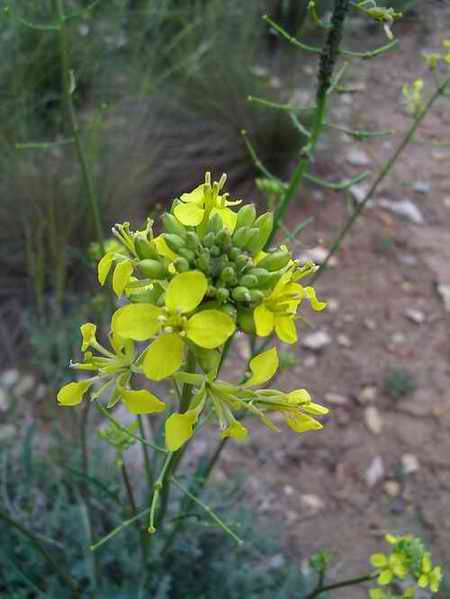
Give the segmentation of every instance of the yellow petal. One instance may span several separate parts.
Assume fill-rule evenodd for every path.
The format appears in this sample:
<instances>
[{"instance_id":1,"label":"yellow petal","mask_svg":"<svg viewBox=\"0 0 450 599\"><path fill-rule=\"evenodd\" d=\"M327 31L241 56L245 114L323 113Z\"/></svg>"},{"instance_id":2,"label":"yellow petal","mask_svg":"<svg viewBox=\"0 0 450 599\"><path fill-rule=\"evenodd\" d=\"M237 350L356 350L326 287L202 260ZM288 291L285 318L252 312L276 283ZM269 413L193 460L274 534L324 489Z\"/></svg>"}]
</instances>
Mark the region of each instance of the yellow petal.
<instances>
[{"instance_id":1,"label":"yellow petal","mask_svg":"<svg viewBox=\"0 0 450 599\"><path fill-rule=\"evenodd\" d=\"M263 337L267 336L271 334L273 330L275 321L273 313L266 308L263 303L255 308L253 316L254 316L255 325L256 329L256 334Z\"/></svg>"},{"instance_id":2,"label":"yellow petal","mask_svg":"<svg viewBox=\"0 0 450 599\"><path fill-rule=\"evenodd\" d=\"M84 352L90 347L92 343L96 341L95 337L97 328L95 324L91 323L84 323L80 328L81 333L82 337L82 342L81 351Z\"/></svg>"},{"instance_id":3,"label":"yellow petal","mask_svg":"<svg viewBox=\"0 0 450 599\"><path fill-rule=\"evenodd\" d=\"M57 400L60 406L73 406L77 405L81 403L84 395L94 382L87 380L86 381L74 382L69 383L62 387L59 391L57 395Z\"/></svg>"},{"instance_id":4,"label":"yellow petal","mask_svg":"<svg viewBox=\"0 0 450 599\"><path fill-rule=\"evenodd\" d=\"M113 274L113 279L112 283L113 289L117 296L120 297L125 289L129 282L134 269L134 264L130 261L126 260L119 263L116 267Z\"/></svg>"},{"instance_id":5,"label":"yellow petal","mask_svg":"<svg viewBox=\"0 0 450 599\"><path fill-rule=\"evenodd\" d=\"M383 586L387 585L391 582L393 578L393 574L392 573L389 569L384 569L380 574L378 578L378 583ZM419 585L420 587L420 582Z\"/></svg>"},{"instance_id":6,"label":"yellow petal","mask_svg":"<svg viewBox=\"0 0 450 599\"><path fill-rule=\"evenodd\" d=\"M287 394L288 402L294 405L305 405L309 404L312 400L311 401L311 396L306 389L297 389Z\"/></svg>"},{"instance_id":7,"label":"yellow petal","mask_svg":"<svg viewBox=\"0 0 450 599\"><path fill-rule=\"evenodd\" d=\"M119 390L121 397L127 408L130 412L137 415L142 414L160 413L166 408L166 404L160 400L153 394L147 390L128 390L121 387Z\"/></svg>"},{"instance_id":8,"label":"yellow petal","mask_svg":"<svg viewBox=\"0 0 450 599\"><path fill-rule=\"evenodd\" d=\"M182 194L180 198L182 202L187 203L193 203L198 205L202 205L205 199L204 194L204 184L202 183L195 188L192 192Z\"/></svg>"},{"instance_id":9,"label":"yellow petal","mask_svg":"<svg viewBox=\"0 0 450 599\"><path fill-rule=\"evenodd\" d=\"M320 422L309 416L302 414L295 414L287 418L287 423L290 428L296 432L301 433L311 430L318 430L323 428Z\"/></svg>"},{"instance_id":10,"label":"yellow petal","mask_svg":"<svg viewBox=\"0 0 450 599\"><path fill-rule=\"evenodd\" d=\"M316 294L316 293L313 287L305 287L304 289L306 297L307 297L310 302L311 306L314 311L321 311L325 309L327 305L327 302L322 302L317 299Z\"/></svg>"},{"instance_id":11,"label":"yellow petal","mask_svg":"<svg viewBox=\"0 0 450 599\"><path fill-rule=\"evenodd\" d=\"M277 370L279 365L279 361L277 349L274 347L254 357L249 364L252 375L245 385L259 385L268 381L273 377Z\"/></svg>"},{"instance_id":12,"label":"yellow petal","mask_svg":"<svg viewBox=\"0 0 450 599\"><path fill-rule=\"evenodd\" d=\"M145 354L143 365L144 374L151 380L158 381L168 377L175 373L183 363L185 343L179 335L175 333L171 333L160 336L150 345Z\"/></svg>"},{"instance_id":13,"label":"yellow petal","mask_svg":"<svg viewBox=\"0 0 450 599\"><path fill-rule=\"evenodd\" d=\"M206 293L208 286L208 282L204 274L199 271L190 271L176 275L170 282L167 288L165 296L165 302L166 306L170 311L184 313L192 312L201 302Z\"/></svg>"},{"instance_id":14,"label":"yellow petal","mask_svg":"<svg viewBox=\"0 0 450 599\"><path fill-rule=\"evenodd\" d=\"M286 343L292 344L297 341L297 332L295 322L293 317L275 317L275 331L277 335L280 340Z\"/></svg>"},{"instance_id":15,"label":"yellow petal","mask_svg":"<svg viewBox=\"0 0 450 599\"><path fill-rule=\"evenodd\" d=\"M195 314L190 318L186 327L186 334L189 339L202 348L213 349L223 345L226 341L235 331L235 324L232 318L227 314L218 310L205 310Z\"/></svg>"},{"instance_id":16,"label":"yellow petal","mask_svg":"<svg viewBox=\"0 0 450 599\"><path fill-rule=\"evenodd\" d=\"M175 207L173 212L175 216L183 225L188 226L195 226L199 225L202 221L205 213L204 209L192 203L180 203Z\"/></svg>"},{"instance_id":17,"label":"yellow petal","mask_svg":"<svg viewBox=\"0 0 450 599\"><path fill-rule=\"evenodd\" d=\"M162 235L159 235L153 239L153 241L159 254L170 259L170 260L174 260L177 258L177 254L170 248Z\"/></svg>"},{"instance_id":18,"label":"yellow petal","mask_svg":"<svg viewBox=\"0 0 450 599\"><path fill-rule=\"evenodd\" d=\"M222 438L231 437L238 441L245 441L248 437L248 429L239 422L240 421L235 420L222 432L221 436Z\"/></svg>"},{"instance_id":19,"label":"yellow petal","mask_svg":"<svg viewBox=\"0 0 450 599\"><path fill-rule=\"evenodd\" d=\"M111 323L113 334L126 339L132 339L138 341L144 341L156 334L160 327L160 323L158 319L162 312L162 309L151 304L143 304L127 304L114 313Z\"/></svg>"},{"instance_id":20,"label":"yellow petal","mask_svg":"<svg viewBox=\"0 0 450 599\"><path fill-rule=\"evenodd\" d=\"M228 208L213 208L210 214L210 218L214 216L214 214L218 214L221 219L224 226L230 233L233 233L235 229L237 220L237 214Z\"/></svg>"},{"instance_id":21,"label":"yellow petal","mask_svg":"<svg viewBox=\"0 0 450 599\"><path fill-rule=\"evenodd\" d=\"M111 268L113 260L114 252L111 251L106 253L101 259L98 264L97 268L98 280L101 286L103 286Z\"/></svg>"},{"instance_id":22,"label":"yellow petal","mask_svg":"<svg viewBox=\"0 0 450 599\"><path fill-rule=\"evenodd\" d=\"M370 561L371 565L377 568L381 568L385 566L387 563L387 559L385 555L381 553L376 553L370 556Z\"/></svg>"},{"instance_id":23,"label":"yellow petal","mask_svg":"<svg viewBox=\"0 0 450 599\"><path fill-rule=\"evenodd\" d=\"M313 415L325 415L329 413L329 409L319 404L313 402L309 402L304 406L302 406L302 409L306 412Z\"/></svg>"},{"instance_id":24,"label":"yellow petal","mask_svg":"<svg viewBox=\"0 0 450 599\"><path fill-rule=\"evenodd\" d=\"M193 435L193 428L198 419L198 413L194 410L190 410L183 414L176 413L169 416L165 423L165 435L166 445L169 451L176 451L182 447Z\"/></svg>"}]
</instances>

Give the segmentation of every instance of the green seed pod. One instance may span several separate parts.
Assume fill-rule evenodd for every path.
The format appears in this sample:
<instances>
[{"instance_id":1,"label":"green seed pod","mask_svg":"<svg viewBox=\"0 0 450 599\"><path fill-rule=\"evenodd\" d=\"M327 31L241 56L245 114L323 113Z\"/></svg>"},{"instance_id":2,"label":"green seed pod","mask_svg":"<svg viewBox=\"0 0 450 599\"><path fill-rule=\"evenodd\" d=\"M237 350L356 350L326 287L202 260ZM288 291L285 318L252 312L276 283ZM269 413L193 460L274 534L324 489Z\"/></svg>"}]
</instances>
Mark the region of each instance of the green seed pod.
<instances>
[{"instance_id":1,"label":"green seed pod","mask_svg":"<svg viewBox=\"0 0 450 599\"><path fill-rule=\"evenodd\" d=\"M222 220L216 212L209 220L207 224L207 233L211 232L216 233L217 233L223 229L223 224Z\"/></svg>"},{"instance_id":2,"label":"green seed pod","mask_svg":"<svg viewBox=\"0 0 450 599\"><path fill-rule=\"evenodd\" d=\"M135 236L135 246L136 252L139 258L142 259L150 258L151 259L158 259L158 254L154 246L151 241L144 237L139 237Z\"/></svg>"},{"instance_id":3,"label":"green seed pod","mask_svg":"<svg viewBox=\"0 0 450 599\"><path fill-rule=\"evenodd\" d=\"M176 253L178 253L180 249L185 247L185 239L176 234L164 234L163 237L170 249Z\"/></svg>"},{"instance_id":4,"label":"green seed pod","mask_svg":"<svg viewBox=\"0 0 450 599\"><path fill-rule=\"evenodd\" d=\"M268 212L258 217L254 223L253 227L257 228L259 233L257 237L249 241L246 247L252 254L256 254L258 252L263 249L269 238L271 234L273 227L273 214L270 212Z\"/></svg>"},{"instance_id":5,"label":"green seed pod","mask_svg":"<svg viewBox=\"0 0 450 599\"><path fill-rule=\"evenodd\" d=\"M186 247L191 250L196 251L200 246L200 240L198 236L195 232L191 231L188 231L186 235L185 242L186 240Z\"/></svg>"},{"instance_id":6,"label":"green seed pod","mask_svg":"<svg viewBox=\"0 0 450 599\"><path fill-rule=\"evenodd\" d=\"M250 293L251 303L254 304L260 304L263 300L265 296L263 291L262 291L258 289L252 289L248 292Z\"/></svg>"},{"instance_id":7,"label":"green seed pod","mask_svg":"<svg viewBox=\"0 0 450 599\"><path fill-rule=\"evenodd\" d=\"M232 290L232 296L235 301L240 302L246 302L250 303L251 299L251 297L249 291L246 287L240 286L236 287Z\"/></svg>"},{"instance_id":8,"label":"green seed pod","mask_svg":"<svg viewBox=\"0 0 450 599\"><path fill-rule=\"evenodd\" d=\"M180 249L179 249L177 253L184 258L190 263L193 263L195 260L195 253L191 250L185 247Z\"/></svg>"},{"instance_id":9,"label":"green seed pod","mask_svg":"<svg viewBox=\"0 0 450 599\"><path fill-rule=\"evenodd\" d=\"M181 237L185 237L187 231L183 224L179 222L177 218L172 214L168 213L164 213L161 217L162 222L165 230L168 234L173 234L177 235Z\"/></svg>"},{"instance_id":10,"label":"green seed pod","mask_svg":"<svg viewBox=\"0 0 450 599\"><path fill-rule=\"evenodd\" d=\"M224 303L228 300L230 295L229 290L223 287L221 287L217 289L216 298L220 303Z\"/></svg>"},{"instance_id":11,"label":"green seed pod","mask_svg":"<svg viewBox=\"0 0 450 599\"><path fill-rule=\"evenodd\" d=\"M146 277L150 279L161 279L166 278L168 274L167 270L162 263L156 260L150 259L146 259L139 262L138 266L140 271Z\"/></svg>"},{"instance_id":12,"label":"green seed pod","mask_svg":"<svg viewBox=\"0 0 450 599\"><path fill-rule=\"evenodd\" d=\"M242 331L248 334L252 334L252 335L256 334L255 325L253 315L253 310L244 309L239 307L237 321L238 319L238 324Z\"/></svg>"},{"instance_id":13,"label":"green seed pod","mask_svg":"<svg viewBox=\"0 0 450 599\"><path fill-rule=\"evenodd\" d=\"M270 253L266 256L258 263L258 267L267 269L267 270L272 272L280 269L287 265L291 257L288 251L282 250L277 250Z\"/></svg>"},{"instance_id":14,"label":"green seed pod","mask_svg":"<svg viewBox=\"0 0 450 599\"><path fill-rule=\"evenodd\" d=\"M250 289L254 288L258 286L258 278L253 275L247 274L245 275L239 279L239 285L242 286L246 287Z\"/></svg>"},{"instance_id":15,"label":"green seed pod","mask_svg":"<svg viewBox=\"0 0 450 599\"><path fill-rule=\"evenodd\" d=\"M190 270L190 265L188 261L184 258L182 257L178 257L174 262L174 267L177 272L180 273Z\"/></svg>"},{"instance_id":16,"label":"green seed pod","mask_svg":"<svg viewBox=\"0 0 450 599\"><path fill-rule=\"evenodd\" d=\"M246 226L251 226L255 220L256 216L256 210L254 204L246 204L238 211L237 216L236 229Z\"/></svg>"}]
</instances>

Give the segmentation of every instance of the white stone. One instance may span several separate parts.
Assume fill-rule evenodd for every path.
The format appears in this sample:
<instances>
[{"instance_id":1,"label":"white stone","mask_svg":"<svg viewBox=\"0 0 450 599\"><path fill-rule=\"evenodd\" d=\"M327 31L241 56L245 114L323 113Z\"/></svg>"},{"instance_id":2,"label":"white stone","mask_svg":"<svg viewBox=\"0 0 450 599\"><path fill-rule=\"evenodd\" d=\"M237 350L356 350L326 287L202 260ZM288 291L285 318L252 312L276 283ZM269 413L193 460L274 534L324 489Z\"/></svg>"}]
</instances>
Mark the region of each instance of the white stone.
<instances>
[{"instance_id":1,"label":"white stone","mask_svg":"<svg viewBox=\"0 0 450 599\"><path fill-rule=\"evenodd\" d=\"M355 201L359 204L362 203L366 196L370 188L369 185L365 184L355 184L350 188L350 192Z\"/></svg>"},{"instance_id":2,"label":"white stone","mask_svg":"<svg viewBox=\"0 0 450 599\"><path fill-rule=\"evenodd\" d=\"M400 485L397 481L393 480L389 480L385 482L384 486L384 490L387 495L391 497L396 497L400 495L401 489Z\"/></svg>"},{"instance_id":3,"label":"white stone","mask_svg":"<svg viewBox=\"0 0 450 599\"><path fill-rule=\"evenodd\" d=\"M327 300L327 311L333 313L337 312L337 309L338 311L340 305L339 300L338 300L334 298L331 298Z\"/></svg>"},{"instance_id":4,"label":"white stone","mask_svg":"<svg viewBox=\"0 0 450 599\"><path fill-rule=\"evenodd\" d=\"M351 164L355 166L366 166L370 165L371 161L369 157L366 152L356 147L353 147L348 150L346 157L346 160Z\"/></svg>"},{"instance_id":5,"label":"white stone","mask_svg":"<svg viewBox=\"0 0 450 599\"><path fill-rule=\"evenodd\" d=\"M381 456L375 456L372 460L369 466L366 471L365 475L365 479L368 487L372 487L376 485L379 481L383 479L385 471L383 460Z\"/></svg>"},{"instance_id":6,"label":"white stone","mask_svg":"<svg viewBox=\"0 0 450 599\"><path fill-rule=\"evenodd\" d=\"M306 356L304 360L303 359L303 364L305 368L310 369L314 368L317 364L317 360L316 356L315 356L311 354L311 355Z\"/></svg>"},{"instance_id":7,"label":"white stone","mask_svg":"<svg viewBox=\"0 0 450 599\"><path fill-rule=\"evenodd\" d=\"M338 344L342 347L346 348L350 348L352 345L350 338L347 335L343 334L338 334L336 338Z\"/></svg>"},{"instance_id":8,"label":"white stone","mask_svg":"<svg viewBox=\"0 0 450 599\"><path fill-rule=\"evenodd\" d=\"M411 454L403 454L401 458L401 463L403 470L405 474L411 474L417 472L420 468L419 460L415 455Z\"/></svg>"},{"instance_id":9,"label":"white stone","mask_svg":"<svg viewBox=\"0 0 450 599\"><path fill-rule=\"evenodd\" d=\"M419 310L412 308L405 310L405 317L409 320L416 324L423 324L425 321L425 317L424 313Z\"/></svg>"},{"instance_id":10,"label":"white stone","mask_svg":"<svg viewBox=\"0 0 450 599\"><path fill-rule=\"evenodd\" d=\"M322 510L325 506L324 502L319 496L312 494L304 494L300 496L300 499L305 508L309 510L313 514L317 513Z\"/></svg>"},{"instance_id":11,"label":"white stone","mask_svg":"<svg viewBox=\"0 0 450 599\"><path fill-rule=\"evenodd\" d=\"M19 381L14 388L14 394L18 397L24 397L29 393L35 388L36 382L34 376L28 374L22 376Z\"/></svg>"},{"instance_id":12,"label":"white stone","mask_svg":"<svg viewBox=\"0 0 450 599\"><path fill-rule=\"evenodd\" d=\"M350 403L348 397L335 393L329 392L331 393L326 393L324 397L326 403L327 403L339 406L346 406Z\"/></svg>"},{"instance_id":13,"label":"white stone","mask_svg":"<svg viewBox=\"0 0 450 599\"><path fill-rule=\"evenodd\" d=\"M415 204L409 200L405 200L394 202L390 200L386 199L381 199L377 202L379 206L397 215L406 219L415 224L420 225L424 224L425 222L422 214Z\"/></svg>"},{"instance_id":14,"label":"white stone","mask_svg":"<svg viewBox=\"0 0 450 599\"><path fill-rule=\"evenodd\" d=\"M0 376L0 386L4 387L4 388L8 389L15 385L19 378L19 373L17 369L6 369Z\"/></svg>"},{"instance_id":15,"label":"white stone","mask_svg":"<svg viewBox=\"0 0 450 599\"><path fill-rule=\"evenodd\" d=\"M367 427L369 431L376 435L380 434L383 429L383 420L381 414L375 406L368 406L365 411L365 422Z\"/></svg>"},{"instance_id":16,"label":"white stone","mask_svg":"<svg viewBox=\"0 0 450 599\"><path fill-rule=\"evenodd\" d=\"M406 342L406 338L404 334L400 332L395 332L397 333L393 333L390 340L393 345L402 345Z\"/></svg>"},{"instance_id":17,"label":"white stone","mask_svg":"<svg viewBox=\"0 0 450 599\"><path fill-rule=\"evenodd\" d=\"M440 284L438 284L437 287L438 294L439 294L444 304L445 310L450 313L450 285Z\"/></svg>"},{"instance_id":18,"label":"white stone","mask_svg":"<svg viewBox=\"0 0 450 599\"><path fill-rule=\"evenodd\" d=\"M373 331L377 328L376 321L370 318L366 318L364 321L364 326L369 330Z\"/></svg>"},{"instance_id":19,"label":"white stone","mask_svg":"<svg viewBox=\"0 0 450 599\"><path fill-rule=\"evenodd\" d=\"M331 336L325 331L320 330L309 334L303 337L302 341L302 345L306 348L312 351L320 351L330 344L332 340Z\"/></svg>"},{"instance_id":20,"label":"white stone","mask_svg":"<svg viewBox=\"0 0 450 599\"><path fill-rule=\"evenodd\" d=\"M416 192L424 194L431 192L432 188L432 186L430 182L422 181L418 181L414 184L413 188Z\"/></svg>"},{"instance_id":21,"label":"white stone","mask_svg":"<svg viewBox=\"0 0 450 599\"><path fill-rule=\"evenodd\" d=\"M376 386L370 385L366 385L368 386L363 387L358 397L358 401L363 404L374 402L377 398L377 390Z\"/></svg>"}]
</instances>

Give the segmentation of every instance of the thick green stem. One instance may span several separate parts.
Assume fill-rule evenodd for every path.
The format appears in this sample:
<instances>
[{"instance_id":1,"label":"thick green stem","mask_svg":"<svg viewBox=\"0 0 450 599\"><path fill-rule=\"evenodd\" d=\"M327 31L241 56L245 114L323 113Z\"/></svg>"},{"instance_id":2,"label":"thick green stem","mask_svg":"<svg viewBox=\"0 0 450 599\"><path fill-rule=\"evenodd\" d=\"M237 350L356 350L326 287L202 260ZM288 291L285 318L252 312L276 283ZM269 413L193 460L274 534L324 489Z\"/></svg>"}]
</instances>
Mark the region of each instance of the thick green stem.
<instances>
[{"instance_id":1,"label":"thick green stem","mask_svg":"<svg viewBox=\"0 0 450 599\"><path fill-rule=\"evenodd\" d=\"M41 542L32 532L10 517L5 512L0 511L0 519L4 520L6 524L16 529L31 541L31 542L46 560L65 585L72 591L73 595L76 599L81 599L81 593L76 582L63 570L57 561L53 559L53 558Z\"/></svg>"},{"instance_id":2,"label":"thick green stem","mask_svg":"<svg viewBox=\"0 0 450 599\"><path fill-rule=\"evenodd\" d=\"M349 586L352 586L360 584L364 582L368 582L377 577L372 574L367 575L358 577L341 581L327 585L321 587L314 590L311 594L307 595L306 599L313 599L317 597L321 594L326 592L332 590Z\"/></svg>"},{"instance_id":3,"label":"thick green stem","mask_svg":"<svg viewBox=\"0 0 450 599\"><path fill-rule=\"evenodd\" d=\"M86 155L81 138L77 117L72 97L74 82L74 76L70 68L70 63L68 49L66 26L66 17L64 11L63 0L56 0L55 5L58 24L58 31L60 51L61 72L62 76L64 102L69 121L69 126L75 145L76 150L82 173L83 178L91 209L97 237L101 252L104 253L104 238L98 199L94 186L91 173Z\"/></svg>"},{"instance_id":4,"label":"thick green stem","mask_svg":"<svg viewBox=\"0 0 450 599\"><path fill-rule=\"evenodd\" d=\"M327 105L328 93L332 85L332 78L340 46L345 19L349 9L349 0L335 0L334 9L330 28L324 45L321 51L318 85L316 96L316 104L311 131L307 146L303 149L301 157L296 167L286 190L274 214L274 226L270 237L266 245L270 245L283 221L285 215L291 201L297 192L301 181L304 177L313 158L318 140L324 127L327 113Z\"/></svg>"},{"instance_id":5,"label":"thick green stem","mask_svg":"<svg viewBox=\"0 0 450 599\"><path fill-rule=\"evenodd\" d=\"M395 151L391 158L388 159L365 196L361 203L356 206L352 215L348 220L338 235L328 253L326 258L312 279L312 283L324 272L331 258L339 249L343 241L346 237L367 204L373 196L379 185L390 172L404 150L412 140L418 128L434 104L438 97L444 94L446 89L450 83L450 75L436 90L427 103L422 111L416 117L412 125Z\"/></svg>"}]
</instances>

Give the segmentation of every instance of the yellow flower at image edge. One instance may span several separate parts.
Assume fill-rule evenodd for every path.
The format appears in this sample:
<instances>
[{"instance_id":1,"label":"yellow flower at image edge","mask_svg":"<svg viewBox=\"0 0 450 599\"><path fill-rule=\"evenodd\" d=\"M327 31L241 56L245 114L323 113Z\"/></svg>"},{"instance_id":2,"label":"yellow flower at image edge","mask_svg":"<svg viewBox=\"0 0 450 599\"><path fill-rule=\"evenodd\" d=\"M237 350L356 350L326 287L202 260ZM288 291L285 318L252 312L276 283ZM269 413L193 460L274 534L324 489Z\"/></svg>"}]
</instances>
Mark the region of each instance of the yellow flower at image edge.
<instances>
[{"instance_id":1,"label":"yellow flower at image edge","mask_svg":"<svg viewBox=\"0 0 450 599\"><path fill-rule=\"evenodd\" d=\"M425 588L429 587L432 592L434 593L438 592L441 580L443 576L441 568L438 565L433 568L430 556L429 554L425 554L422 559L421 570L421 575L418 581L418 587Z\"/></svg>"},{"instance_id":2,"label":"yellow flower at image edge","mask_svg":"<svg viewBox=\"0 0 450 599\"><path fill-rule=\"evenodd\" d=\"M165 307L161 308L152 304L129 304L121 308L113 315L112 330L121 337L143 342L159 333L159 335L149 346L144 356L143 367L145 375L152 380L161 380L173 374L183 363L186 339L203 348L212 349L219 347L234 333L235 324L231 317L219 310L213 309L202 310L191 315L201 303L206 293L208 285L205 275L198 271L190 271L175 276L168 285L164 298Z\"/></svg>"},{"instance_id":3,"label":"yellow flower at image edge","mask_svg":"<svg viewBox=\"0 0 450 599\"><path fill-rule=\"evenodd\" d=\"M75 406L81 403L86 392L87 392L94 382L93 380L88 379L78 382L72 382L65 385L60 389L57 395L57 401L60 406Z\"/></svg>"}]
</instances>

